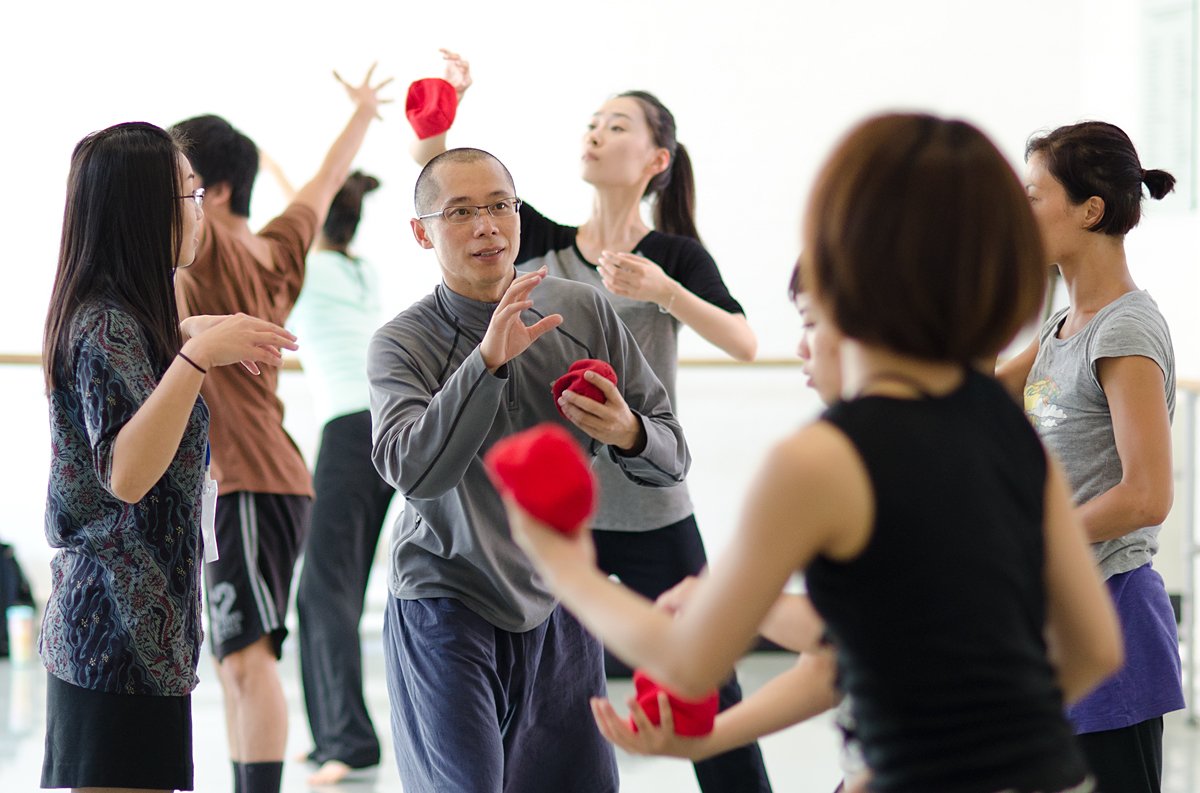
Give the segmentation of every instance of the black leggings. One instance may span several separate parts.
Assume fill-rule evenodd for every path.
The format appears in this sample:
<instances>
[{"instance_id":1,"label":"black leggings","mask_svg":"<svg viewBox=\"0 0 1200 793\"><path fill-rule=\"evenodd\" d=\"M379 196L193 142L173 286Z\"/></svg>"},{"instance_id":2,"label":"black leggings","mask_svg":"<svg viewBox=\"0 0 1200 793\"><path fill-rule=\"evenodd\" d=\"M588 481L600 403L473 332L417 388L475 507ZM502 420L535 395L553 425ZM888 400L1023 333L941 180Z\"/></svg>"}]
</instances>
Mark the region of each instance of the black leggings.
<instances>
[{"instance_id":1,"label":"black leggings","mask_svg":"<svg viewBox=\"0 0 1200 793\"><path fill-rule=\"evenodd\" d=\"M1161 793L1163 746L1163 720L1161 716L1125 728L1083 734L1076 736L1096 780L1099 793Z\"/></svg>"},{"instance_id":2,"label":"black leggings","mask_svg":"<svg viewBox=\"0 0 1200 793\"><path fill-rule=\"evenodd\" d=\"M317 764L336 759L356 769L379 764L380 745L364 699L360 632L365 593L380 533L394 490L376 473L371 458L371 422L368 410L335 418L325 425L314 477L316 497L297 593L299 625L299 655L304 701L315 746L309 758Z\"/></svg>"},{"instance_id":3,"label":"black leggings","mask_svg":"<svg viewBox=\"0 0 1200 793\"><path fill-rule=\"evenodd\" d=\"M606 573L617 576L625 586L653 600L687 576L698 574L706 564L706 554L694 515L662 528L644 532L630 532L599 530L593 532L599 567ZM753 743L693 764L702 793L770 793L771 787L758 743ZM719 690L719 707L722 712L742 700L741 689L734 674ZM610 677L629 677L630 671L626 665L606 653L606 671Z\"/></svg>"}]
</instances>

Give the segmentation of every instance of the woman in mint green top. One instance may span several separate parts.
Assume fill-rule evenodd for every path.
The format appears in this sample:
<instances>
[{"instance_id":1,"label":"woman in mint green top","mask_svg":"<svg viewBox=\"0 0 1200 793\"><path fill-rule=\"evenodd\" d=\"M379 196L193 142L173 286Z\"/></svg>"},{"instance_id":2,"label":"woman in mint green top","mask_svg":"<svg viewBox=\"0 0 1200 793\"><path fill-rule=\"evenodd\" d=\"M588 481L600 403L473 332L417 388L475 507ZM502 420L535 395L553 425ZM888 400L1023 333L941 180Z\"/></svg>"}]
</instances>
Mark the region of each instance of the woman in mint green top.
<instances>
[{"instance_id":1,"label":"woman in mint green top","mask_svg":"<svg viewBox=\"0 0 1200 793\"><path fill-rule=\"evenodd\" d=\"M306 553L297 591L302 682L306 709L315 745L308 758L322 767L309 781L320 785L337 782L353 769L379 764L380 745L363 698L359 628L367 582L381 528L394 491L378 475L371 460L371 430L366 362L368 340L382 322L378 277L370 263L351 254L348 249L359 223L364 195L378 188L379 180L355 171L335 198L314 250L308 255L305 285L288 323L307 338L300 355L318 419L324 425L314 473L315 498Z\"/></svg>"}]
</instances>

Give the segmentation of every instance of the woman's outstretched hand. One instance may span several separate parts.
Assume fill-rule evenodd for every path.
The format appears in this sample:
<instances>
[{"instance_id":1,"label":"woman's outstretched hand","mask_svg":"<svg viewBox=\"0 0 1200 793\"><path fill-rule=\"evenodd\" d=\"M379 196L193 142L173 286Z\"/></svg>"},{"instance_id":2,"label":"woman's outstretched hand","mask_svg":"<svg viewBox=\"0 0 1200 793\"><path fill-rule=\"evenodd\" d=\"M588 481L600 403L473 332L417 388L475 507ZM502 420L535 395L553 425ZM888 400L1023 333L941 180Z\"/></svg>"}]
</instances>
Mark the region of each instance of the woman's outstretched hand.
<instances>
[{"instance_id":1,"label":"woman's outstretched hand","mask_svg":"<svg viewBox=\"0 0 1200 793\"><path fill-rule=\"evenodd\" d=\"M181 351L198 365L204 368L240 363L254 375L262 373L257 364L280 366L283 362L281 349L298 350L295 335L278 325L243 313L222 316L206 315L190 317L181 322L181 330L187 338Z\"/></svg>"},{"instance_id":2,"label":"woman's outstretched hand","mask_svg":"<svg viewBox=\"0 0 1200 793\"><path fill-rule=\"evenodd\" d=\"M444 79L455 88L458 102L461 103L464 95L473 82L470 72L469 62L457 53L444 48L439 48L446 63Z\"/></svg>"}]
</instances>

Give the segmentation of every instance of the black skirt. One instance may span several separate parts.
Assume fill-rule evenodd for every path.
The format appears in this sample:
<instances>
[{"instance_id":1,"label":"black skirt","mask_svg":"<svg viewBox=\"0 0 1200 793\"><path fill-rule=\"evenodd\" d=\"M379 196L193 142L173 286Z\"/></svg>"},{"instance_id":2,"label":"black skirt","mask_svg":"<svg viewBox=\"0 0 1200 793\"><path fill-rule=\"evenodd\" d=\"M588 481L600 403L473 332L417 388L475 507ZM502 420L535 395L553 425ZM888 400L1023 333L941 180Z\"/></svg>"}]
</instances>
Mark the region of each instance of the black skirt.
<instances>
[{"instance_id":1,"label":"black skirt","mask_svg":"<svg viewBox=\"0 0 1200 793\"><path fill-rule=\"evenodd\" d=\"M48 674L45 753L41 781L42 788L116 787L185 790L193 790L191 696L117 695L84 689Z\"/></svg>"}]
</instances>

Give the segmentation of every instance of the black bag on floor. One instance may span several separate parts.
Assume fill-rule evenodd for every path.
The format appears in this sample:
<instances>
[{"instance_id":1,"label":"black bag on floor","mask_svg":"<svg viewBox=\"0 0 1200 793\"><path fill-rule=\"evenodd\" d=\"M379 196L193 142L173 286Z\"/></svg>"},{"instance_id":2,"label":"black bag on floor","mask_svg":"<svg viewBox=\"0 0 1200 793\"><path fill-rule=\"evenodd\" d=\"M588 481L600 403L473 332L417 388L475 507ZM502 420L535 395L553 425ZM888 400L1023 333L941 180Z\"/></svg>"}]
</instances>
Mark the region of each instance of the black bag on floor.
<instances>
[{"instance_id":1,"label":"black bag on floor","mask_svg":"<svg viewBox=\"0 0 1200 793\"><path fill-rule=\"evenodd\" d=\"M17 560L12 546L4 543L0 543L0 657L9 657L9 640L7 627L6 610L10 605L34 605L31 588Z\"/></svg>"}]
</instances>

